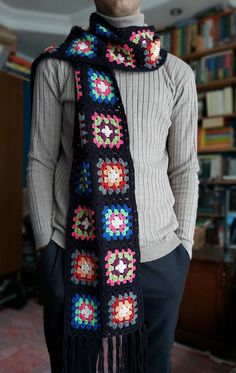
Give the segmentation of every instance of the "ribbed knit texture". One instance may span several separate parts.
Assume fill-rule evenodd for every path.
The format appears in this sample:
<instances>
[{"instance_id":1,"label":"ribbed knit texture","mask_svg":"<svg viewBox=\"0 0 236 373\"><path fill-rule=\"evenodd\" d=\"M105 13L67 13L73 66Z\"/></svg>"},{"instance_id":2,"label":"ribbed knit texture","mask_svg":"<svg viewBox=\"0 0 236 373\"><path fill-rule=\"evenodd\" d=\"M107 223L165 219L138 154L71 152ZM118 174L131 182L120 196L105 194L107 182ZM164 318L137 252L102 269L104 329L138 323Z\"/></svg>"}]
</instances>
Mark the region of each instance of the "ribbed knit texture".
<instances>
[{"instance_id":1,"label":"ribbed knit texture","mask_svg":"<svg viewBox=\"0 0 236 373\"><path fill-rule=\"evenodd\" d=\"M179 58L169 53L165 64L158 70L147 72L130 72L115 70L115 74L127 116L130 139L130 148L135 170L135 191L139 220L139 232L141 256L142 262L156 259L170 253L181 241L191 257L198 200L199 181L198 177L199 165L197 155L197 124L198 108L195 76L190 66ZM50 59L44 59L39 63L35 79L32 112L30 149L28 157L27 181L32 222L36 243L36 249L43 247L52 239L65 249L65 233L67 212L69 205L69 179L72 162L72 142L75 108L75 81L72 67L69 62ZM144 13L123 17L108 17L100 13L109 22L118 28L134 25L144 25Z\"/></svg>"}]
</instances>

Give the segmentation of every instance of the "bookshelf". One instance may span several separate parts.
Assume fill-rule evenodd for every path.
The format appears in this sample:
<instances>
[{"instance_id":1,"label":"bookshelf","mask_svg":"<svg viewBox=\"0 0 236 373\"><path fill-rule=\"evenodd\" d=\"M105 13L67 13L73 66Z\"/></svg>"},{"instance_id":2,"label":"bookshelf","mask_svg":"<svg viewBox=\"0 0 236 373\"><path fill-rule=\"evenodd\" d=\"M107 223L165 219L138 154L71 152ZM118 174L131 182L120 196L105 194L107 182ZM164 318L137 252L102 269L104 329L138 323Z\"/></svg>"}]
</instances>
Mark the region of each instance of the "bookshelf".
<instances>
[{"instance_id":1,"label":"bookshelf","mask_svg":"<svg viewBox=\"0 0 236 373\"><path fill-rule=\"evenodd\" d=\"M22 110L23 106L22 81L18 79L0 71L0 101L2 105L0 105L1 129L1 135L0 139L1 145L1 156L0 169L2 181L0 187L1 209L1 222L0 226L1 242L2 249L0 253L0 276L19 271L21 267L22 223L22 176L23 172L22 168L23 160L23 115ZM17 96L17 100L13 99Z\"/></svg>"},{"instance_id":2,"label":"bookshelf","mask_svg":"<svg viewBox=\"0 0 236 373\"><path fill-rule=\"evenodd\" d=\"M22 233L24 208L25 207L24 198L24 192L26 188L26 171L28 159L30 128L30 83L20 77L4 71L0 71L0 107L1 129L0 144L1 154L0 169L2 181L0 187L1 209L1 220L0 229L2 250L0 252L0 276L6 276L13 273L20 272L22 267L23 239Z\"/></svg>"},{"instance_id":3,"label":"bookshelf","mask_svg":"<svg viewBox=\"0 0 236 373\"><path fill-rule=\"evenodd\" d=\"M163 43L168 42L169 52L177 56L182 59L192 67L196 77L196 84L198 95L201 94L204 102L202 111L199 115L198 120L199 132L198 137L204 139L205 136L206 141L199 141L198 146L198 152L199 158L206 156L213 157L219 154L222 158L222 173L226 167L223 165L224 157L236 157L236 68L234 60L230 57L235 56L236 50L236 8L225 8L213 7L189 19L180 22L159 31ZM213 96L215 92L223 92L224 88L228 89L228 96L224 96L227 103L229 98L232 102L230 112L214 113L210 115L207 112L208 96L210 104L210 93L212 93L211 100L214 100ZM220 185L227 188L236 185L236 174L231 178L229 176L224 178L214 177L207 180L200 178L200 188L212 186L216 187ZM225 63L222 75L228 75L224 72L228 69L230 76L225 76L220 79L216 79L217 74L213 74L213 69L221 69L218 63ZM227 138L228 143L222 144L219 140L219 145L213 143L214 137L220 136L220 131L223 127L222 139ZM204 72L200 76L204 81L207 77L208 81L201 82L197 82L197 75L195 70L200 66ZM223 125L219 125L214 128L214 121L218 120L222 119ZM220 215L222 220L227 219L227 207L224 214ZM222 254L226 254L227 248L225 244L222 248ZM232 131L228 128L228 134L224 133L224 128L232 126ZM216 60L203 60L211 55L212 59L215 55ZM206 120L211 118L211 126L207 127ZM197 218L202 218L202 211L198 211ZM235 134L235 140L230 141L231 134ZM223 234L227 235L227 225L224 221L225 233ZM199 61L198 67L192 63L197 60ZM230 51L230 55L225 55L221 53ZM216 215L213 210L211 217ZM232 262L235 259L233 254ZM215 101L219 98L215 97Z\"/></svg>"},{"instance_id":4,"label":"bookshelf","mask_svg":"<svg viewBox=\"0 0 236 373\"><path fill-rule=\"evenodd\" d=\"M236 148L220 149L209 149L205 148L204 150L199 150L198 152L199 156L201 154L205 154L209 153L213 154L218 153L231 153L229 152L233 153L236 152Z\"/></svg>"},{"instance_id":5,"label":"bookshelf","mask_svg":"<svg viewBox=\"0 0 236 373\"><path fill-rule=\"evenodd\" d=\"M204 49L204 50L189 54L187 54L181 57L184 61L189 62L193 60L195 60L204 56L209 55L227 50L228 49L235 49L236 47L236 42L231 42L229 43L223 44L219 46L212 48L208 49Z\"/></svg>"},{"instance_id":6,"label":"bookshelf","mask_svg":"<svg viewBox=\"0 0 236 373\"><path fill-rule=\"evenodd\" d=\"M236 76L234 77L229 78L225 79L222 79L217 81L213 81L206 83L197 84L197 88L198 92L208 91L210 90L223 88L228 86L236 84Z\"/></svg>"},{"instance_id":7,"label":"bookshelf","mask_svg":"<svg viewBox=\"0 0 236 373\"><path fill-rule=\"evenodd\" d=\"M184 293L180 308L179 318L176 331L176 340L200 349L207 349L219 357L231 358L236 346L232 336L232 331L236 325L236 321L234 315L236 311L235 301L232 297L232 290L236 285L236 243L230 241L234 238L229 224L230 220L234 222L234 210L236 219L236 68L235 64L236 44L236 9L231 7L226 9L216 6L159 31L164 48L190 65L195 73L197 90L199 99L198 134L198 153L201 170L199 186L199 203L202 199L202 205L198 209L196 226L206 226L204 238L200 239L194 236L193 256L186 281ZM226 101L227 110L220 112L214 112L214 108L219 109L218 100ZM235 157L235 175L227 174L234 164Z\"/></svg>"}]
</instances>

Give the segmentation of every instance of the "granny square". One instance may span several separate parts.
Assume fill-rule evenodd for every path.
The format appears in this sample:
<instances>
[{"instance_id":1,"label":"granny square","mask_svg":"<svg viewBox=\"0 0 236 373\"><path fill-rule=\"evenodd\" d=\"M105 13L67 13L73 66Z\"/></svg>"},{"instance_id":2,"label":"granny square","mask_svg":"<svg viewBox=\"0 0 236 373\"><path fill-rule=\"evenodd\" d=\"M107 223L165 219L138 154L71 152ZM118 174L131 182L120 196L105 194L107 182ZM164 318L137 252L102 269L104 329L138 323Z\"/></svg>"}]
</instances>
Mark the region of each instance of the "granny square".
<instances>
[{"instance_id":1,"label":"granny square","mask_svg":"<svg viewBox=\"0 0 236 373\"><path fill-rule=\"evenodd\" d=\"M66 50L65 53L68 57L73 56L73 57L77 56L84 57L89 57L87 58L92 59L96 56L97 50L97 42L98 44L97 38L89 34L89 35L83 34L85 35L80 37L72 40Z\"/></svg>"},{"instance_id":2,"label":"granny square","mask_svg":"<svg viewBox=\"0 0 236 373\"><path fill-rule=\"evenodd\" d=\"M112 148L116 147L118 149L123 144L123 140L122 125L119 123L123 120L114 114L112 115L94 112L91 118L92 119L93 137L93 141L97 146L98 148L102 147L106 148L107 147Z\"/></svg>"},{"instance_id":3,"label":"granny square","mask_svg":"<svg viewBox=\"0 0 236 373\"><path fill-rule=\"evenodd\" d=\"M119 328L121 329L136 324L136 320L138 316L137 295L130 291L129 293L119 294L118 296L112 295L108 303L109 321L109 327L115 329Z\"/></svg>"},{"instance_id":4,"label":"granny square","mask_svg":"<svg viewBox=\"0 0 236 373\"><path fill-rule=\"evenodd\" d=\"M135 68L136 66L135 61L135 57L133 52L133 48L129 47L126 43L122 46L117 44L117 45L109 43L107 45L107 50L106 57L108 58L109 62L114 62L119 65L123 65L127 67L130 67Z\"/></svg>"},{"instance_id":5,"label":"granny square","mask_svg":"<svg viewBox=\"0 0 236 373\"><path fill-rule=\"evenodd\" d=\"M95 331L101 327L100 320L100 303L95 296L88 295L76 293L72 298L71 317L71 324L73 328L78 329L84 329L95 330Z\"/></svg>"},{"instance_id":6,"label":"granny square","mask_svg":"<svg viewBox=\"0 0 236 373\"><path fill-rule=\"evenodd\" d=\"M121 158L117 159L114 158L110 159L107 156L105 159L99 158L97 165L98 170L97 173L98 178L99 188L103 195L109 194L110 195L114 193L117 194L125 194L129 186L128 181L129 183L129 176L128 163Z\"/></svg>"},{"instance_id":7,"label":"granny square","mask_svg":"<svg viewBox=\"0 0 236 373\"><path fill-rule=\"evenodd\" d=\"M115 249L115 251L108 250L105 259L106 264L105 265L106 270L107 268L106 275L106 283L112 286L116 285L125 284L128 282L131 284L136 276L135 272L136 270L135 262L137 261L135 260L136 253L129 248L125 249Z\"/></svg>"},{"instance_id":8,"label":"granny square","mask_svg":"<svg viewBox=\"0 0 236 373\"><path fill-rule=\"evenodd\" d=\"M71 263L71 281L75 283L76 285L80 284L84 285L95 286L98 284L98 259L95 255L95 254L91 252L88 253L83 250L79 251L81 250L76 249L71 255L72 260Z\"/></svg>"},{"instance_id":9,"label":"granny square","mask_svg":"<svg viewBox=\"0 0 236 373\"><path fill-rule=\"evenodd\" d=\"M74 224L72 225L73 231L71 234L75 239L89 240L93 240L95 237L95 232L94 234L95 229L94 222L95 222L93 217L94 213L94 211L88 207L79 205L74 211L75 216L74 214L73 220Z\"/></svg>"},{"instance_id":10,"label":"granny square","mask_svg":"<svg viewBox=\"0 0 236 373\"><path fill-rule=\"evenodd\" d=\"M103 236L107 241L113 240L117 240L119 239L123 240L124 238L129 239L133 232L132 228L133 224L133 217L131 212L131 208L129 208L126 204L120 205L121 204L116 205L112 204L113 205L105 205L102 211L103 232Z\"/></svg>"},{"instance_id":11,"label":"granny square","mask_svg":"<svg viewBox=\"0 0 236 373\"><path fill-rule=\"evenodd\" d=\"M89 90L89 95L95 103L96 102L114 105L117 101L117 93L115 88L114 81L107 73L103 72L99 72L98 70L91 68L90 67L87 71L88 76Z\"/></svg>"}]
</instances>

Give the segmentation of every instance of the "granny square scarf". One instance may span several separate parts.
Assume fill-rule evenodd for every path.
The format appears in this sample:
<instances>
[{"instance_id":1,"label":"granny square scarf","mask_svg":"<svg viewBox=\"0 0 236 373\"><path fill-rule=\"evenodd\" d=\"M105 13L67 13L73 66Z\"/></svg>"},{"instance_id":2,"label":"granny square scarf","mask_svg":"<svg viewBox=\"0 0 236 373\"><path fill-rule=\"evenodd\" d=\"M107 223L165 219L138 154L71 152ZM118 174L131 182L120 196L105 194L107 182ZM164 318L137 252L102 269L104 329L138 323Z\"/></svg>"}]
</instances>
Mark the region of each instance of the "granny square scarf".
<instances>
[{"instance_id":1,"label":"granny square scarf","mask_svg":"<svg viewBox=\"0 0 236 373\"><path fill-rule=\"evenodd\" d=\"M73 138L73 158L70 176L69 195L69 204L66 227L66 240L64 273L65 285L64 335L63 348L63 372L74 373L114 372L119 373L145 373L147 354L147 330L144 320L144 311L140 277L140 257L138 216L135 195L135 186L134 167L129 146L129 134L126 115L113 69L135 72L149 72L160 68L166 60L167 51L161 47L160 39L154 26L131 26L123 28L113 27L101 16L95 12L90 15L89 28L86 30L76 25L72 27L68 36L60 45L50 45L33 61L31 72L31 101L37 64L43 58L54 58L70 62L74 68L76 109Z\"/></svg>"}]
</instances>

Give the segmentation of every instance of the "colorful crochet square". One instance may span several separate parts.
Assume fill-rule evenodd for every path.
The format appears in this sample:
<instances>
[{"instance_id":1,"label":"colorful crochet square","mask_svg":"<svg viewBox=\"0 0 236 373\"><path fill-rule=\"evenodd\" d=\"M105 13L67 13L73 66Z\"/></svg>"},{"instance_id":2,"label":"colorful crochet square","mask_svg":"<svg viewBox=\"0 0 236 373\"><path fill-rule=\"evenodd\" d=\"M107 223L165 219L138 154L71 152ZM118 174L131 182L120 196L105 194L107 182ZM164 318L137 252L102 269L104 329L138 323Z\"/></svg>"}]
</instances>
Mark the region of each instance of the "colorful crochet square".
<instances>
[{"instance_id":1,"label":"colorful crochet square","mask_svg":"<svg viewBox=\"0 0 236 373\"><path fill-rule=\"evenodd\" d=\"M130 38L128 39L132 42L137 45L140 44L144 46L146 46L147 43L147 39L149 39L148 41L153 40L154 32L149 30L139 30L136 32L132 32L132 34Z\"/></svg>"},{"instance_id":2,"label":"colorful crochet square","mask_svg":"<svg viewBox=\"0 0 236 373\"><path fill-rule=\"evenodd\" d=\"M107 147L111 148L115 147L118 148L124 143L122 139L123 135L121 131L122 127L120 123L122 119L117 117L116 115L109 115L99 114L95 111L91 118L93 121L92 125L93 131L93 137L94 135L93 141L97 146L98 148L102 146L105 148Z\"/></svg>"},{"instance_id":3,"label":"colorful crochet square","mask_svg":"<svg viewBox=\"0 0 236 373\"><path fill-rule=\"evenodd\" d=\"M98 169L97 173L98 177L99 189L104 195L114 193L118 194L120 193L124 194L129 187L128 183L129 179L129 171L127 165L129 164L119 157L119 160L113 158L111 159L107 158L104 160L100 158L97 164Z\"/></svg>"},{"instance_id":4,"label":"colorful crochet square","mask_svg":"<svg viewBox=\"0 0 236 373\"><path fill-rule=\"evenodd\" d=\"M91 194L92 190L91 186L92 182L91 181L91 177L90 166L88 162L84 161L82 161L77 167L76 179L75 184L75 190L80 196L84 195L88 195Z\"/></svg>"},{"instance_id":5,"label":"colorful crochet square","mask_svg":"<svg viewBox=\"0 0 236 373\"><path fill-rule=\"evenodd\" d=\"M112 79L109 75L104 72L100 72L89 67L88 71L88 75L89 87L90 91L89 94L95 103L96 102L108 104L110 104L109 103L113 105L115 104L117 100L115 87Z\"/></svg>"},{"instance_id":6,"label":"colorful crochet square","mask_svg":"<svg viewBox=\"0 0 236 373\"><path fill-rule=\"evenodd\" d=\"M94 211L87 207L84 207L79 205L77 209L74 210L75 215L73 218L74 223L72 227L74 231L70 234L77 239L88 240L93 240L95 237L94 231L95 231L94 221L93 217L94 213Z\"/></svg>"},{"instance_id":7,"label":"colorful crochet square","mask_svg":"<svg viewBox=\"0 0 236 373\"><path fill-rule=\"evenodd\" d=\"M97 42L98 44L97 38L91 35L84 35L79 38L73 39L70 44L68 48L66 49L65 54L68 56L76 56L78 55L82 57L87 57L90 59L94 58L96 56L97 48Z\"/></svg>"},{"instance_id":8,"label":"colorful crochet square","mask_svg":"<svg viewBox=\"0 0 236 373\"><path fill-rule=\"evenodd\" d=\"M81 81L80 74L80 70L75 70L75 77L76 87L77 97L77 101L79 101L83 94L82 91Z\"/></svg>"},{"instance_id":9,"label":"colorful crochet square","mask_svg":"<svg viewBox=\"0 0 236 373\"><path fill-rule=\"evenodd\" d=\"M136 261L135 257L136 253L129 248L127 249L117 249L113 252L109 250L105 258L106 263L105 268L107 269L106 276L107 278L106 283L112 286L116 285L125 284L128 282L132 283L135 277L135 273L136 267L134 264Z\"/></svg>"},{"instance_id":10,"label":"colorful crochet square","mask_svg":"<svg viewBox=\"0 0 236 373\"><path fill-rule=\"evenodd\" d=\"M79 129L80 133L81 143L82 146L86 144L88 141L88 137L87 139L88 133L86 129L85 116L85 115L80 113L78 114L79 124Z\"/></svg>"},{"instance_id":11,"label":"colorful crochet square","mask_svg":"<svg viewBox=\"0 0 236 373\"><path fill-rule=\"evenodd\" d=\"M71 271L72 275L71 279L74 283L78 285L78 284L95 286L98 284L98 272L97 274L98 266L98 260L96 256L92 253L87 253L82 250L83 251L80 251L76 249L71 255L72 259L71 264Z\"/></svg>"},{"instance_id":12,"label":"colorful crochet square","mask_svg":"<svg viewBox=\"0 0 236 373\"><path fill-rule=\"evenodd\" d=\"M114 329L128 327L135 324L138 316L137 299L137 295L130 291L129 293L119 294L117 297L113 295L108 303L109 307L109 326Z\"/></svg>"},{"instance_id":13,"label":"colorful crochet square","mask_svg":"<svg viewBox=\"0 0 236 373\"><path fill-rule=\"evenodd\" d=\"M105 36L110 37L112 34L113 33L104 26L97 24L96 27L96 33L102 35L107 35Z\"/></svg>"},{"instance_id":14,"label":"colorful crochet square","mask_svg":"<svg viewBox=\"0 0 236 373\"><path fill-rule=\"evenodd\" d=\"M76 293L72 299L72 304L71 325L76 329L84 329L95 330L95 331L101 327L100 320L100 303L95 296L80 294Z\"/></svg>"},{"instance_id":15,"label":"colorful crochet square","mask_svg":"<svg viewBox=\"0 0 236 373\"><path fill-rule=\"evenodd\" d=\"M145 63L144 65L150 69L155 66L159 63L159 59L160 49L160 41L159 39L149 43L148 42L145 48L144 55L145 53Z\"/></svg>"},{"instance_id":16,"label":"colorful crochet square","mask_svg":"<svg viewBox=\"0 0 236 373\"><path fill-rule=\"evenodd\" d=\"M102 212L103 218L102 217L103 227L103 237L110 241L110 240L125 239L123 238L129 239L133 232L132 227L133 226L132 221L133 217L131 214L131 209L126 204L122 205L118 204L119 205L113 205L104 207Z\"/></svg>"},{"instance_id":17,"label":"colorful crochet square","mask_svg":"<svg viewBox=\"0 0 236 373\"><path fill-rule=\"evenodd\" d=\"M124 46L119 45L115 45L108 43L106 57L108 58L109 62L115 62L120 65L123 64L127 67L127 66L131 66L132 68L136 68L134 54L132 53L133 49L134 48L130 48L127 44L124 44Z\"/></svg>"}]
</instances>

